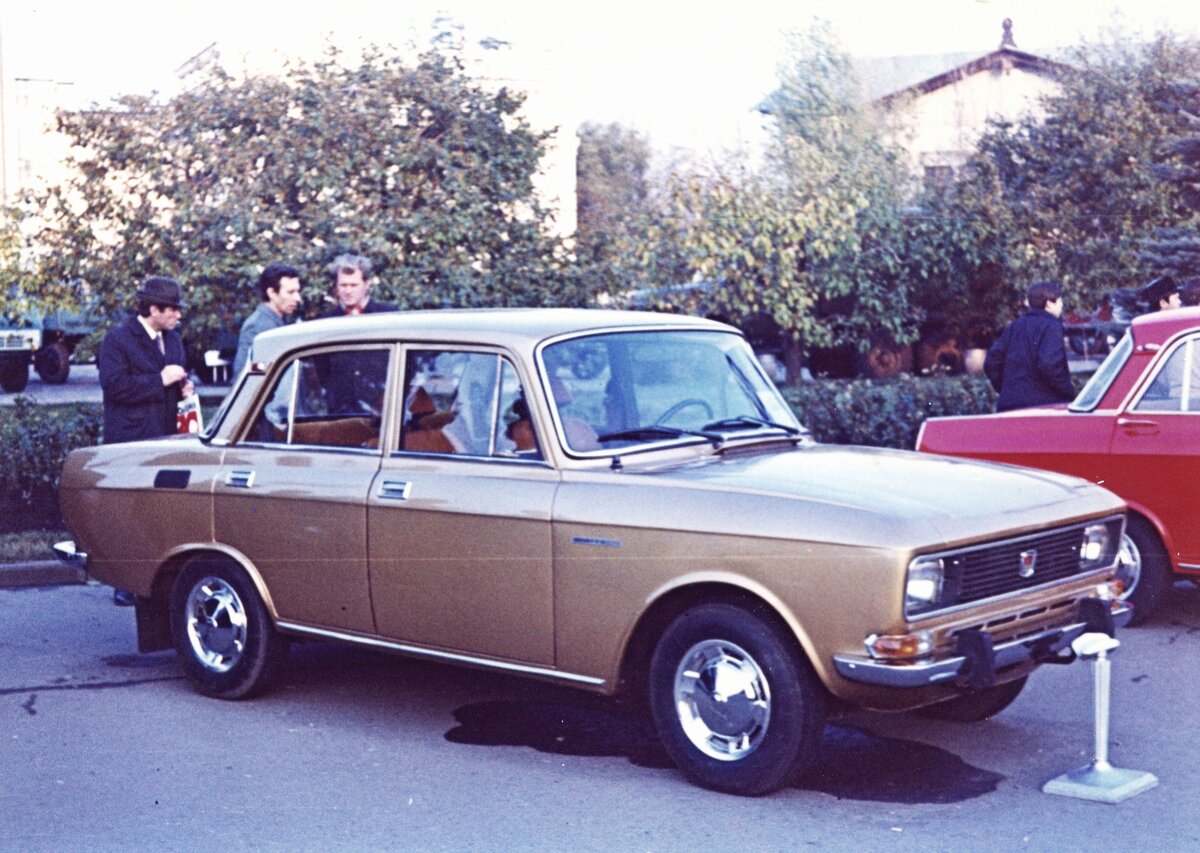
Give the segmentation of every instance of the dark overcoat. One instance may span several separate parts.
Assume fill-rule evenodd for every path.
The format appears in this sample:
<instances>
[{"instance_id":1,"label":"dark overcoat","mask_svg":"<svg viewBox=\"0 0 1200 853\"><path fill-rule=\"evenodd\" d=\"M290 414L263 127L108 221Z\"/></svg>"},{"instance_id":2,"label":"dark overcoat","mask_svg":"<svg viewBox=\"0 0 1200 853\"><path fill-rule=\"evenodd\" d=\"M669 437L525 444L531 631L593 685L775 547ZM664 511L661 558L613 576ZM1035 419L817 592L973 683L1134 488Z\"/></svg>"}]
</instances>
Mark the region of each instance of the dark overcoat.
<instances>
[{"instance_id":1,"label":"dark overcoat","mask_svg":"<svg viewBox=\"0 0 1200 853\"><path fill-rule=\"evenodd\" d=\"M177 405L182 396L182 382L163 387L161 372L167 364L185 365L185 352L180 334L174 330L163 332L165 354L160 352L156 343L147 333L135 315L106 334L101 345L98 361L99 379L102 387L104 413L103 442L109 444L159 437L176 432Z\"/></svg>"},{"instance_id":2,"label":"dark overcoat","mask_svg":"<svg viewBox=\"0 0 1200 853\"><path fill-rule=\"evenodd\" d=\"M398 310L394 305L379 301L373 298L369 298L367 304L363 310L363 314L381 313L394 312ZM346 316L339 303L335 305L320 315L320 319L339 317Z\"/></svg>"},{"instance_id":3,"label":"dark overcoat","mask_svg":"<svg viewBox=\"0 0 1200 853\"><path fill-rule=\"evenodd\" d=\"M985 373L998 394L997 412L1072 400L1075 395L1070 376L1061 321L1043 308L1029 311L1009 325L989 350L985 360Z\"/></svg>"}]
</instances>

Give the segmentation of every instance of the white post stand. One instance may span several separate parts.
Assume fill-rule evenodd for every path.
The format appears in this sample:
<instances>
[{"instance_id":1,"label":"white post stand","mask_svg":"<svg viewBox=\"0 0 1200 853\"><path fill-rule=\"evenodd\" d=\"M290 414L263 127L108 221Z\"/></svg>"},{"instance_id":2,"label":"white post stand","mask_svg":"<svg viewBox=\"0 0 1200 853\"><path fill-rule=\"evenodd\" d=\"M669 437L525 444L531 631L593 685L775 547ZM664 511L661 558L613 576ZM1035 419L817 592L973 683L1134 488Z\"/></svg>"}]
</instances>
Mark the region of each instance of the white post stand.
<instances>
[{"instance_id":1,"label":"white post stand","mask_svg":"<svg viewBox=\"0 0 1200 853\"><path fill-rule=\"evenodd\" d=\"M1114 768L1108 761L1109 717L1111 678L1111 662L1107 655L1121 644L1116 639L1105 634L1096 632L1083 634L1072 643L1072 649L1081 657L1093 662L1094 693L1095 758L1089 765L1056 777L1045 784L1042 790L1047 793L1109 803L1116 803L1141 793L1157 785L1158 780L1152 773Z\"/></svg>"}]
</instances>

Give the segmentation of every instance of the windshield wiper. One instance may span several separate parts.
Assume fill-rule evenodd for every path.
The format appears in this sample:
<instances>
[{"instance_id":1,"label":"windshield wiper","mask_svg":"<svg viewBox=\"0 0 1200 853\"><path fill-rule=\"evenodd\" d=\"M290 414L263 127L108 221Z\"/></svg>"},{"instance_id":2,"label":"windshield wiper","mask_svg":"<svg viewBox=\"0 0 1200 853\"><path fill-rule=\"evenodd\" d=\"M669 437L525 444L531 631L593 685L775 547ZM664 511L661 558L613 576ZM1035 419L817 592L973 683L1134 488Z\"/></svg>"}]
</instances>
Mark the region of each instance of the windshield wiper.
<instances>
[{"instance_id":1,"label":"windshield wiper","mask_svg":"<svg viewBox=\"0 0 1200 853\"><path fill-rule=\"evenodd\" d=\"M661 437L675 438L687 435L702 437L713 443L714 447L718 446L724 441L723 437L718 433L705 430L690 430L660 425L647 425L605 434L598 436L598 441L603 441Z\"/></svg>"},{"instance_id":2,"label":"windshield wiper","mask_svg":"<svg viewBox=\"0 0 1200 853\"><path fill-rule=\"evenodd\" d=\"M705 425L702 429L706 431L713 430L731 430L740 428L765 427L780 429L791 435L798 435L803 434L803 430L778 422L747 415L742 415L734 417L718 420Z\"/></svg>"}]
</instances>

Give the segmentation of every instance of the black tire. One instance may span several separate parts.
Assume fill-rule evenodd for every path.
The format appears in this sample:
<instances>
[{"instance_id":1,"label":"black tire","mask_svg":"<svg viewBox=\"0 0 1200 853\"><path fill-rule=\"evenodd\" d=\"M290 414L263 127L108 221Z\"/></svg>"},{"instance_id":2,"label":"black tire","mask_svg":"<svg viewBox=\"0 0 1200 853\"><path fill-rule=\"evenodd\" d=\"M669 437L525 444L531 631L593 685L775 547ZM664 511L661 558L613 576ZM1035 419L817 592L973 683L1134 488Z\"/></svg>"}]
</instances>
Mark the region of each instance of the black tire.
<instances>
[{"instance_id":1,"label":"black tire","mask_svg":"<svg viewBox=\"0 0 1200 853\"><path fill-rule=\"evenodd\" d=\"M1126 585L1122 598L1132 604L1134 608L1129 625L1143 624L1157 612L1164 602L1173 584L1173 577L1170 559L1154 527L1142 517L1130 514L1128 521L1119 559L1117 575Z\"/></svg>"},{"instance_id":2,"label":"black tire","mask_svg":"<svg viewBox=\"0 0 1200 853\"><path fill-rule=\"evenodd\" d=\"M664 747L679 768L698 785L718 791L750 796L767 794L797 778L818 753L825 721L824 695L817 680L790 637L772 623L739 606L721 603L697 605L676 617L664 631L654 651L649 671L649 692L652 715ZM720 696L721 681L739 689Z\"/></svg>"},{"instance_id":3,"label":"black tire","mask_svg":"<svg viewBox=\"0 0 1200 853\"><path fill-rule=\"evenodd\" d=\"M68 377L70 368L70 349L62 341L57 341L38 350L34 357L34 366L39 376L44 383L57 385L65 383Z\"/></svg>"},{"instance_id":4,"label":"black tire","mask_svg":"<svg viewBox=\"0 0 1200 853\"><path fill-rule=\"evenodd\" d=\"M29 370L26 362L6 361L0 363L0 386L5 392L16 393L24 391L28 383L29 377Z\"/></svg>"},{"instance_id":5,"label":"black tire","mask_svg":"<svg viewBox=\"0 0 1200 853\"><path fill-rule=\"evenodd\" d=\"M267 689L286 658L287 640L275 631L269 615L253 583L242 568L227 558L195 558L185 566L176 580L171 593L170 618L172 637L186 673L200 693L223 699L248 698Z\"/></svg>"},{"instance_id":6,"label":"black tire","mask_svg":"<svg viewBox=\"0 0 1200 853\"><path fill-rule=\"evenodd\" d=\"M920 709L919 713L930 718L955 722L970 723L983 721L999 713L1009 706L1019 696L1027 681L1027 676L1013 681L974 691Z\"/></svg>"}]
</instances>

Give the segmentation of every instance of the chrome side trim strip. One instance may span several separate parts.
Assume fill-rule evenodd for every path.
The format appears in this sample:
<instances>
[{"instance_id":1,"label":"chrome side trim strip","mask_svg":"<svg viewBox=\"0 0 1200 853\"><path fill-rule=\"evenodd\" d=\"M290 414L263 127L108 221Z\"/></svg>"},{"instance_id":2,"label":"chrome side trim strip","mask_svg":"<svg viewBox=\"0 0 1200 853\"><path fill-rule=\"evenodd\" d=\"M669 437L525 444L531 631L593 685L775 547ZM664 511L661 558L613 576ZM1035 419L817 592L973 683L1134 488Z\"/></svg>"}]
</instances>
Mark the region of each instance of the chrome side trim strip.
<instances>
[{"instance_id":1,"label":"chrome side trim strip","mask_svg":"<svg viewBox=\"0 0 1200 853\"><path fill-rule=\"evenodd\" d=\"M275 624L280 630L316 636L388 650L414 656L425 657L493 669L593 686L603 686L606 682L602 679L540 667L495 660L392 642L371 637L366 637L325 629L311 627L289 622L280 621Z\"/></svg>"}]
</instances>

